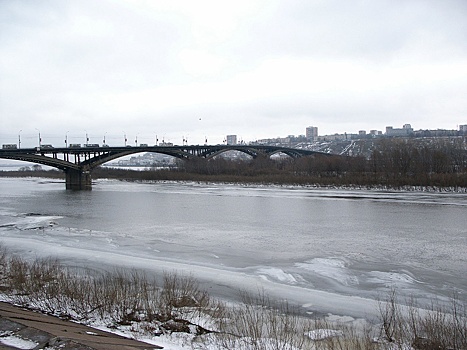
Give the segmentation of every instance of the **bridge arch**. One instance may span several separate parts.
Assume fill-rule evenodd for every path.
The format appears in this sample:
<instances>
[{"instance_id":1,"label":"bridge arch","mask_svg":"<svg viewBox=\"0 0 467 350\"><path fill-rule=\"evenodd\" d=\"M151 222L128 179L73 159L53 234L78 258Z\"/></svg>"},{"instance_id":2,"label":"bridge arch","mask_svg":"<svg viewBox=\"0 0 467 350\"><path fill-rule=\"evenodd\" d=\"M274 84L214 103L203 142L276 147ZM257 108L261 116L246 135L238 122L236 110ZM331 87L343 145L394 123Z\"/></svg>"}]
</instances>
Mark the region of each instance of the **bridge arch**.
<instances>
[{"instance_id":1,"label":"bridge arch","mask_svg":"<svg viewBox=\"0 0 467 350\"><path fill-rule=\"evenodd\" d=\"M84 190L91 189L91 173L94 168L110 161L116 159L133 154L148 152L163 154L186 160L196 158L204 158L209 159L228 151L237 151L242 152L254 158L261 156L267 157L279 153L283 153L293 158L317 154L330 155L328 154L304 150L273 146L255 145L221 145L187 146L153 146L131 147L100 147L94 145L90 147L68 148L40 147L24 149L0 149L0 158L20 160L41 164L57 168L63 170L66 175L66 189Z\"/></svg>"},{"instance_id":2,"label":"bridge arch","mask_svg":"<svg viewBox=\"0 0 467 350\"><path fill-rule=\"evenodd\" d=\"M199 155L207 159L210 159L220 155L227 152L235 151L240 152L252 157L252 158L256 158L258 155L258 151L255 150L250 148L231 148L227 149L223 148L218 148L220 149L211 149L206 151Z\"/></svg>"}]
</instances>

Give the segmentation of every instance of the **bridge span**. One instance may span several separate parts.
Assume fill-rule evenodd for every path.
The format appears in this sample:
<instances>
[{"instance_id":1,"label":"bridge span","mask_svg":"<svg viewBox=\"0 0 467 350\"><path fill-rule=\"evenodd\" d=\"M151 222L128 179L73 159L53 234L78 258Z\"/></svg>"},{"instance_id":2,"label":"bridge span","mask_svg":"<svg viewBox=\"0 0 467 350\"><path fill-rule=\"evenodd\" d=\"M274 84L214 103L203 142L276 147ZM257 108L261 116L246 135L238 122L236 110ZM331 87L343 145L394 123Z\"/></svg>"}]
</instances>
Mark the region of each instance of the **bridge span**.
<instances>
[{"instance_id":1,"label":"bridge span","mask_svg":"<svg viewBox=\"0 0 467 350\"><path fill-rule=\"evenodd\" d=\"M118 158L136 153L151 152L169 155L180 159L187 160L198 157L208 159L228 151L239 151L254 157L269 157L278 153L283 153L293 158L297 158L305 156L321 155L330 156L330 154L312 151L276 146L254 145L210 145L160 146L150 146L142 145L138 147L115 147L92 145L88 145L84 147L57 148L49 146L30 148L5 148L0 150L0 158L26 161L50 166L63 170L66 175L66 189L77 190L92 190L91 173L93 169L105 163Z\"/></svg>"}]
</instances>

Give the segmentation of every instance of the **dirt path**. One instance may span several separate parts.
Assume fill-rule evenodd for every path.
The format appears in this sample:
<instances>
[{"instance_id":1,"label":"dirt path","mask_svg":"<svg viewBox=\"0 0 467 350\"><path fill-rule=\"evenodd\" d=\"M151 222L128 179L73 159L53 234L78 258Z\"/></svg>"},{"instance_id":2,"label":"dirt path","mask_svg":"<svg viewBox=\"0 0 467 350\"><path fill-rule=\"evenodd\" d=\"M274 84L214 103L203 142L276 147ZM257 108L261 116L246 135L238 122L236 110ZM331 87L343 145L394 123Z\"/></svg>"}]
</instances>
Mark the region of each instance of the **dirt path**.
<instances>
[{"instance_id":1,"label":"dirt path","mask_svg":"<svg viewBox=\"0 0 467 350\"><path fill-rule=\"evenodd\" d=\"M55 349L68 350L90 350L111 349L134 350L144 350L161 349L163 348L127 338L110 333L98 330L82 325L11 305L6 303L0 302L0 350L5 349L41 349L45 347L49 350Z\"/></svg>"}]
</instances>

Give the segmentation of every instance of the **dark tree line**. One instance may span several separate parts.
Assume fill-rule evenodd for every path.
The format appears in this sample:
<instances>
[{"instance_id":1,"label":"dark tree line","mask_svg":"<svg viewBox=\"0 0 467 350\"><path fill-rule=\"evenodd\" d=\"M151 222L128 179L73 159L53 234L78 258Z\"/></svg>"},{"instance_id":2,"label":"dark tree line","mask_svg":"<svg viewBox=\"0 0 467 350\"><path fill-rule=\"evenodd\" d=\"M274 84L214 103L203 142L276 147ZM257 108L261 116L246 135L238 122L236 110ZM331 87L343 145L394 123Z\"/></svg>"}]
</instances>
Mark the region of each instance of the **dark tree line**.
<instances>
[{"instance_id":1,"label":"dark tree line","mask_svg":"<svg viewBox=\"0 0 467 350\"><path fill-rule=\"evenodd\" d=\"M446 174L465 173L467 169L467 152L459 139L451 142L444 141L433 141L430 145L422 144L412 141L389 141L385 140L379 144L377 148L372 153L370 158L371 170L376 173L383 173L387 175L396 176L400 175L407 176L415 176L425 174Z\"/></svg>"},{"instance_id":2,"label":"dark tree line","mask_svg":"<svg viewBox=\"0 0 467 350\"><path fill-rule=\"evenodd\" d=\"M369 160L369 168L372 174L381 181L398 184L404 182L408 184L444 186L460 186L465 187L467 184L467 151L462 140L439 140L433 139L430 144L422 143L413 140L403 141L384 141L379 144L377 148L373 151Z\"/></svg>"},{"instance_id":3,"label":"dark tree line","mask_svg":"<svg viewBox=\"0 0 467 350\"><path fill-rule=\"evenodd\" d=\"M249 181L266 181L290 183L312 183L329 184L382 185L398 187L408 185L424 186L467 187L467 151L462 140L430 140L430 144L415 140L385 139L375 144L369 158L359 157L323 156L304 157L299 159L283 158L276 160L260 157L246 161L237 161L219 158L209 160L203 159L192 160L182 163L179 171L194 174L213 177L232 176L245 178Z\"/></svg>"}]
</instances>

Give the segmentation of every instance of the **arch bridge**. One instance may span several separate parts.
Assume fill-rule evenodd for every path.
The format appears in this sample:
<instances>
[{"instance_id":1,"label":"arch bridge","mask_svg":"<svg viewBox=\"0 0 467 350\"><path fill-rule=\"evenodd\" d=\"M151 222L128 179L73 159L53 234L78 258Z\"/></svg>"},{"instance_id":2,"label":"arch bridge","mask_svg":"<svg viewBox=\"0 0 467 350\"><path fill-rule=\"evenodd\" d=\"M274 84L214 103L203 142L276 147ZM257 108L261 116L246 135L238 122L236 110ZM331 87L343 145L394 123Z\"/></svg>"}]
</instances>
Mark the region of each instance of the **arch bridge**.
<instances>
[{"instance_id":1,"label":"arch bridge","mask_svg":"<svg viewBox=\"0 0 467 350\"><path fill-rule=\"evenodd\" d=\"M26 161L50 166L63 170L66 175L66 189L79 190L88 190L92 189L91 174L93 169L105 163L118 158L136 153L149 152L164 154L185 160L196 158L202 158L209 159L227 151L239 151L254 157L269 157L278 153L283 153L293 158L299 158L304 156L321 155L330 156L326 153L276 146L254 145L211 145L197 146L193 145L179 146L161 146L119 147L115 147L92 145L85 145L85 147L56 148L51 146L46 146L20 149L16 148L4 148L0 150L0 158Z\"/></svg>"}]
</instances>

